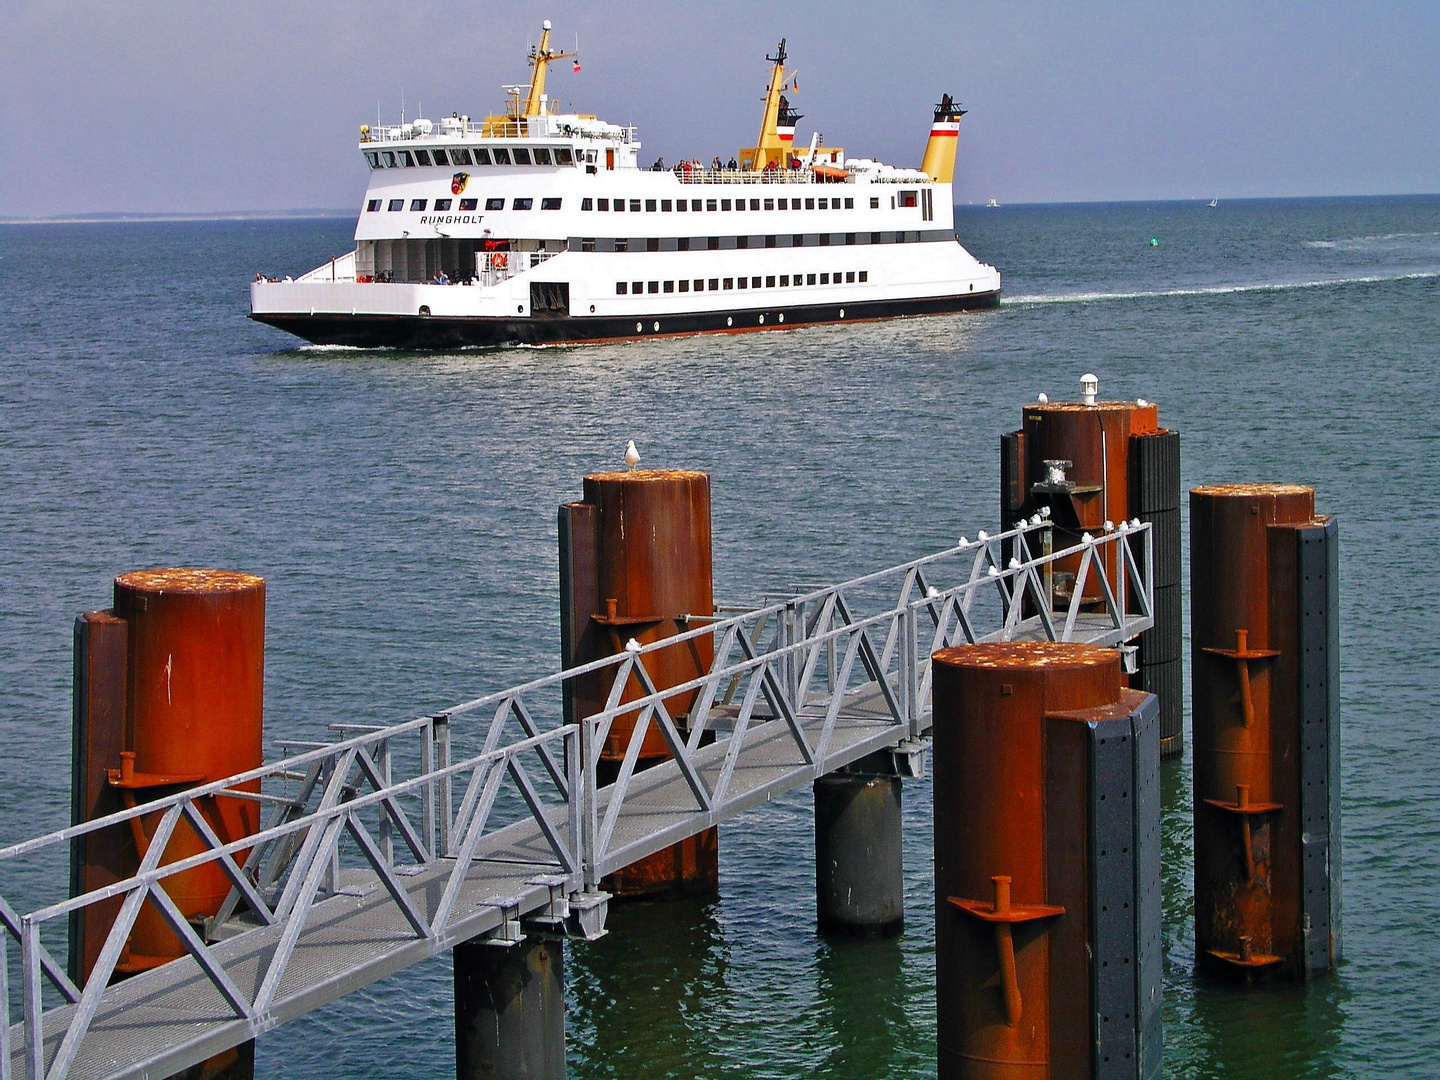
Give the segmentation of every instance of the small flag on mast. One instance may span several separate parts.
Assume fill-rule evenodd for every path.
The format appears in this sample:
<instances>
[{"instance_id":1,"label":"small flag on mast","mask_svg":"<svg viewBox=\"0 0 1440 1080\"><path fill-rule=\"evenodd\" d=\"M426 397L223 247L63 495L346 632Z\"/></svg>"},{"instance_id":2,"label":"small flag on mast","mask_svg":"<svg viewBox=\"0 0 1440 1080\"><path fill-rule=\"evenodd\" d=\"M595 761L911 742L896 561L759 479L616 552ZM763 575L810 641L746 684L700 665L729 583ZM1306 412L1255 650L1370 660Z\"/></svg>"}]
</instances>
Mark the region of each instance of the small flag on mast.
<instances>
[{"instance_id":1,"label":"small flag on mast","mask_svg":"<svg viewBox=\"0 0 1440 1080\"><path fill-rule=\"evenodd\" d=\"M578 60L574 61L573 69L574 73L579 73L581 70L581 66Z\"/></svg>"},{"instance_id":2,"label":"small flag on mast","mask_svg":"<svg viewBox=\"0 0 1440 1080\"><path fill-rule=\"evenodd\" d=\"M792 86L792 92L798 92L798 76L794 78Z\"/></svg>"}]
</instances>

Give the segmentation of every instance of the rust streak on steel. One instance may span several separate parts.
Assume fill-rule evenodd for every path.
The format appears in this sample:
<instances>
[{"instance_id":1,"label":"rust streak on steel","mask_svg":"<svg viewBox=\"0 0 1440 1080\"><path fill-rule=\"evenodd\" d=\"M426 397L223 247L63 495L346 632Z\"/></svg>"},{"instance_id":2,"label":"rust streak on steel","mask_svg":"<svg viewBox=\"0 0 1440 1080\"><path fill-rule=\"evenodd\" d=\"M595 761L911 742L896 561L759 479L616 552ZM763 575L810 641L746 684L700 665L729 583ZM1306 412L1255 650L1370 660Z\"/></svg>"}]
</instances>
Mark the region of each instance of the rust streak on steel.
<instances>
[{"instance_id":1,"label":"rust streak on steel","mask_svg":"<svg viewBox=\"0 0 1440 1080\"><path fill-rule=\"evenodd\" d=\"M1191 493L1196 963L1202 973L1248 980L1274 973L1302 978L1306 968L1306 909L1303 854L1307 831L1303 810L1302 713L1298 649L1300 612L1294 559L1300 529L1323 529L1328 519L1315 518L1313 488L1295 485L1241 484L1195 488ZM1328 829L1319 821L1312 830L1323 837Z\"/></svg>"},{"instance_id":2,"label":"rust streak on steel","mask_svg":"<svg viewBox=\"0 0 1440 1080\"><path fill-rule=\"evenodd\" d=\"M145 803L149 798L256 768L263 762L262 734L265 585L260 577L223 570L165 569L130 572L115 579L115 614L129 625L128 688L126 714L126 756L114 762L107 780L126 807ZM218 863L166 878L165 888L185 916L199 920L217 913L232 886ZM145 906L132 931L128 953L117 970L136 972L184 954L183 944L152 905ZM257 831L259 804L237 798L204 801L200 810L222 841L229 842ZM174 862L205 850L205 844L186 822L175 830L162 862ZM137 817L134 844L142 855L156 822Z\"/></svg>"},{"instance_id":3,"label":"rust streak on steel","mask_svg":"<svg viewBox=\"0 0 1440 1080\"><path fill-rule=\"evenodd\" d=\"M560 507L563 663L566 668L616 654L632 639L646 646L688 629L685 617L714 615L709 474L700 471L646 469L588 474L584 479L584 500ZM605 888L620 897L714 891L718 886L718 831L712 828L630 865L607 878ZM663 690L703 675L713 662L713 641L703 636L644 655L645 669L658 690ZM613 668L576 680L566 705L569 719L601 712L612 688ZM614 720L600 753L596 776L601 784L611 783L618 773L638 717L634 711ZM658 724L651 722L641 745L637 768L648 768L670 757ZM697 692L667 698L667 709L682 727ZM637 678L630 676L619 699L624 703L645 696Z\"/></svg>"},{"instance_id":4,"label":"rust streak on steel","mask_svg":"<svg viewBox=\"0 0 1440 1080\"><path fill-rule=\"evenodd\" d=\"M1149 696L1123 687L1117 651L1077 644L1013 642L956 647L934 653L935 870L937 897L937 1000L939 1012L939 1077L1046 1077L1058 1063L1068 1063L1066 1075L1086 1076L1098 1033L1092 1031L1093 873L1086 822L1088 800L1094 798L1083 731L1106 720L1126 720ZM1132 974L1138 965L1130 954L1125 961Z\"/></svg>"},{"instance_id":5,"label":"rust streak on steel","mask_svg":"<svg viewBox=\"0 0 1440 1080\"><path fill-rule=\"evenodd\" d=\"M1007 525L1046 510L1057 534L1054 542L1062 547L1076 544L1084 532L1099 534L1107 521L1115 523L1137 518L1154 526L1155 627L1139 638L1138 672L1128 678L1130 686L1154 692L1162 699L1162 753L1169 757L1180 753L1183 696L1180 589L1180 490L1178 433L1161 427L1156 403L1136 401L1098 401L1091 405L1078 402L1035 402L1022 408L1023 427L1002 437L1002 523ZM1058 603L1073 595L1081 560L1078 556L1055 565L1052 577ZM1094 610L1104 602L1099 580L1091 574L1080 588L1084 601ZM1106 573L1114 573L1114 553L1105 552Z\"/></svg>"}]
</instances>

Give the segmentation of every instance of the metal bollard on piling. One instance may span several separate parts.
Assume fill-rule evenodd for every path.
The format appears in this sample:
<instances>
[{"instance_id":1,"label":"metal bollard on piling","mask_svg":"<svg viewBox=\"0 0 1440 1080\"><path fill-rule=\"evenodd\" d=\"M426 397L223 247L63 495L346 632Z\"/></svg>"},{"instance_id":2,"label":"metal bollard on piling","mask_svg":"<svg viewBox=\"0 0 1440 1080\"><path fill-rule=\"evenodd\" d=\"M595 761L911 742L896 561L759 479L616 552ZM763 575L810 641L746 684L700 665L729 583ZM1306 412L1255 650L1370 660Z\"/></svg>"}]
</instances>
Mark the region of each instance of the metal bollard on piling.
<instances>
[{"instance_id":1,"label":"metal bollard on piling","mask_svg":"<svg viewBox=\"0 0 1440 1080\"><path fill-rule=\"evenodd\" d=\"M688 616L711 617L714 613L709 474L678 470L631 470L585 476L583 501L559 507L562 664L566 668L620 653L630 639L648 645L689 629ZM711 828L608 875L602 887L617 898L696 895L718 890L718 829ZM644 655L645 668L657 689L664 690L706 673L713 659L713 642L704 637ZM567 682L565 706L567 723L602 711L611 688L612 670ZM615 718L600 753L596 779L602 786L615 781L635 726L635 713ZM639 750L637 771L666 761L670 755L658 726L651 725ZM696 693L667 698L665 706L684 733ZM621 696L622 703L644 695L633 677Z\"/></svg>"},{"instance_id":2,"label":"metal bollard on piling","mask_svg":"<svg viewBox=\"0 0 1440 1080\"><path fill-rule=\"evenodd\" d=\"M880 752L814 781L817 924L823 933L849 937L887 937L903 931L902 793L903 783L894 766L892 754Z\"/></svg>"},{"instance_id":3,"label":"metal bollard on piling","mask_svg":"<svg viewBox=\"0 0 1440 1080\"><path fill-rule=\"evenodd\" d=\"M1001 436L1001 513L1005 528L1046 508L1058 548L1078 543L1083 532L1100 533L1106 524L1138 518L1153 525L1155 627L1139 636L1138 669L1130 678L1130 686L1157 694L1160 700L1162 757L1179 756L1183 747L1183 709L1180 488L1180 433L1159 427L1158 406L1150 401L1096 401L1094 376L1085 376L1081 402L1038 402L1024 406L1022 429ZM1062 601L1073 582L1074 566L1062 563L1055 567L1055 584ZM1091 582L1086 597L1099 601L1099 582Z\"/></svg>"},{"instance_id":4,"label":"metal bollard on piling","mask_svg":"<svg viewBox=\"0 0 1440 1080\"><path fill-rule=\"evenodd\" d=\"M78 824L193 786L256 768L262 763L265 583L260 577L221 569L158 569L123 574L114 581L114 608L80 615L75 624L72 765L72 820ZM157 823L153 815L76 839L71 856L71 895L80 895L134 875ZM137 917L115 971L117 978L143 971L187 954L184 946L151 901ZM166 877L161 885L186 917L197 924L216 915L232 886L217 862ZM118 912L122 897L79 910L71 916L69 969L77 983L87 980ZM220 798L201 810L215 833L232 841L255 832L259 824L258 803ZM209 1059L191 1072L208 1080L242 1080L253 1075L253 1041ZM169 841L162 862L168 864L198 853L206 846L188 823L180 823Z\"/></svg>"},{"instance_id":5,"label":"metal bollard on piling","mask_svg":"<svg viewBox=\"0 0 1440 1080\"><path fill-rule=\"evenodd\" d=\"M1010 642L943 649L932 656L934 697L934 806L939 1077L996 1080L1055 1075L1090 1078L1159 1078L1161 1058L1161 968L1158 703L1153 695L1123 687L1120 656L1112 649L1075 644Z\"/></svg>"},{"instance_id":6,"label":"metal bollard on piling","mask_svg":"<svg viewBox=\"0 0 1440 1080\"><path fill-rule=\"evenodd\" d=\"M1195 488L1191 493L1192 697L1194 744L1195 917L1197 969L1205 974L1249 982L1272 977L1303 979L1331 970L1341 955L1338 667L1338 526L1335 519L1314 514L1314 489L1297 485L1247 484Z\"/></svg>"}]
</instances>

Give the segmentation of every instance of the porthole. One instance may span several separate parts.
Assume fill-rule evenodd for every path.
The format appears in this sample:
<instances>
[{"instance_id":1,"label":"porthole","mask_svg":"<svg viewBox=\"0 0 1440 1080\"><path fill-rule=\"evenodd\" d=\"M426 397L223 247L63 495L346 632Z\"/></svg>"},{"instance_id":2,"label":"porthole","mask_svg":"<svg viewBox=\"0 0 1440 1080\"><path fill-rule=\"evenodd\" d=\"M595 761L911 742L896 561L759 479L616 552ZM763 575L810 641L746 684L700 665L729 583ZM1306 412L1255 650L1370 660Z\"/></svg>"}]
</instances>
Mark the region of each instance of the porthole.
<instances>
[{"instance_id":1,"label":"porthole","mask_svg":"<svg viewBox=\"0 0 1440 1080\"><path fill-rule=\"evenodd\" d=\"M733 317L727 317L727 327L733 326Z\"/></svg>"},{"instance_id":2,"label":"porthole","mask_svg":"<svg viewBox=\"0 0 1440 1080\"><path fill-rule=\"evenodd\" d=\"M596 309L595 305L591 304L589 308L590 313L594 313Z\"/></svg>"},{"instance_id":3,"label":"porthole","mask_svg":"<svg viewBox=\"0 0 1440 1080\"><path fill-rule=\"evenodd\" d=\"M523 316L524 310L524 305L517 305L517 313L522 314Z\"/></svg>"},{"instance_id":4,"label":"porthole","mask_svg":"<svg viewBox=\"0 0 1440 1080\"><path fill-rule=\"evenodd\" d=\"M653 324L653 330L658 332L660 328L660 324L658 321Z\"/></svg>"},{"instance_id":5,"label":"porthole","mask_svg":"<svg viewBox=\"0 0 1440 1080\"><path fill-rule=\"evenodd\" d=\"M782 313L777 316L779 323L784 323L785 317L783 313Z\"/></svg>"},{"instance_id":6,"label":"porthole","mask_svg":"<svg viewBox=\"0 0 1440 1080\"><path fill-rule=\"evenodd\" d=\"M419 316L423 317L427 317L431 315L431 308L427 305L420 305L418 312Z\"/></svg>"},{"instance_id":7,"label":"porthole","mask_svg":"<svg viewBox=\"0 0 1440 1080\"><path fill-rule=\"evenodd\" d=\"M637 333L643 333L643 323L637 322L636 329Z\"/></svg>"},{"instance_id":8,"label":"porthole","mask_svg":"<svg viewBox=\"0 0 1440 1080\"><path fill-rule=\"evenodd\" d=\"M765 317L762 313L758 319L759 325L763 325L765 321Z\"/></svg>"},{"instance_id":9,"label":"porthole","mask_svg":"<svg viewBox=\"0 0 1440 1080\"><path fill-rule=\"evenodd\" d=\"M845 311L842 307L839 311L839 318L843 319L845 316Z\"/></svg>"}]
</instances>

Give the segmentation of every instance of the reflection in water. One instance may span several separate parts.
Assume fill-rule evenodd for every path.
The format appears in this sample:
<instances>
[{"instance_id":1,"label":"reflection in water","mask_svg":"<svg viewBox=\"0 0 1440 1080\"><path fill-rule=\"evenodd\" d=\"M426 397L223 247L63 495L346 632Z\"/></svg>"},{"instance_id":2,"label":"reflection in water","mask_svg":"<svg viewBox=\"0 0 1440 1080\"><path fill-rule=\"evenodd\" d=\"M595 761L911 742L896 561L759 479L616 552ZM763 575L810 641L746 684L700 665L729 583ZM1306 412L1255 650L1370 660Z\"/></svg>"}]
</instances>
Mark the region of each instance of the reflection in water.
<instances>
[{"instance_id":1,"label":"reflection in water","mask_svg":"<svg viewBox=\"0 0 1440 1080\"><path fill-rule=\"evenodd\" d=\"M571 946L567 956L567 980L570 999L568 1037L573 1067L585 1076L712 1077L726 1073L726 1063L708 1029L728 1012L727 946L714 915L716 899L657 902L634 902L612 905L607 922L608 935L596 942Z\"/></svg>"},{"instance_id":2,"label":"reflection in water","mask_svg":"<svg viewBox=\"0 0 1440 1080\"><path fill-rule=\"evenodd\" d=\"M914 1050L923 1043L925 1053L932 1049L917 1031L907 1011L904 955L900 938L885 940L859 941L839 940L821 942L815 953L820 1010L818 1022L828 1044L825 1055L815 1070L815 1076L852 1078L861 1061L871 1076L892 1076L905 1074Z\"/></svg>"}]
</instances>

